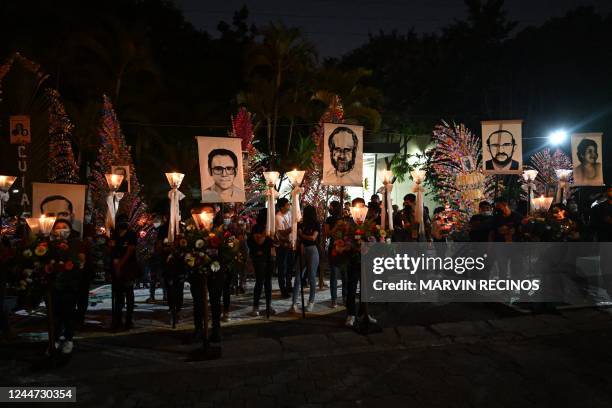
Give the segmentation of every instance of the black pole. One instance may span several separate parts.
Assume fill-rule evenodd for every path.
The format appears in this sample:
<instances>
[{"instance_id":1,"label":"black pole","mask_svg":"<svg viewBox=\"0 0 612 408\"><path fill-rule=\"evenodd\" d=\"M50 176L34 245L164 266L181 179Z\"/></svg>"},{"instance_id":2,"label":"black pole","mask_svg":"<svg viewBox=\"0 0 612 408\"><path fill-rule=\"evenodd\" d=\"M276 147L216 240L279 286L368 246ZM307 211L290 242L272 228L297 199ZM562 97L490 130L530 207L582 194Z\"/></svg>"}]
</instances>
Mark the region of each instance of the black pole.
<instances>
[{"instance_id":1,"label":"black pole","mask_svg":"<svg viewBox=\"0 0 612 408\"><path fill-rule=\"evenodd\" d=\"M297 262L299 270L299 281L301 290L302 308L302 318L304 319L306 318L305 309L304 285L303 272L302 257L300 251L296 251L297 255L298 262Z\"/></svg>"}]
</instances>

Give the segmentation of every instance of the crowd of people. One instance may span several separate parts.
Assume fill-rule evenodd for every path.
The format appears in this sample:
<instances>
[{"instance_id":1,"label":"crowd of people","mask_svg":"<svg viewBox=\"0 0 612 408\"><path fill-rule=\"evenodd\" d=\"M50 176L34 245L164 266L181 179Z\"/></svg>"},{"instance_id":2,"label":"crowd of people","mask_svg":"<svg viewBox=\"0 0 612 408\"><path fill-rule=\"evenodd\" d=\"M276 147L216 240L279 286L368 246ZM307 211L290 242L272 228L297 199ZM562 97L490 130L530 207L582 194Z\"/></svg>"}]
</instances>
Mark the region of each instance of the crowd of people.
<instances>
[{"instance_id":1,"label":"crowd of people","mask_svg":"<svg viewBox=\"0 0 612 408\"><path fill-rule=\"evenodd\" d=\"M64 240L81 260L76 268L62 270L54 280L52 301L56 341L56 347L64 353L72 353L75 324L83 324L87 307L90 282L103 271L112 286L112 330L130 330L134 325L134 285L144 281L150 289L148 303L167 301L173 325L177 320L183 305L184 283L188 282L193 299L194 337L212 342L221 342L220 322L229 320L230 293L244 293L247 273L255 277L251 316L274 315L272 281L276 273L281 298L291 299L290 314L313 310L317 299L318 276L323 273L322 262L325 257L329 276L330 307L346 306L346 326L352 327L360 322L377 322L362 308L358 310L357 298L361 269L359 252L337 241L338 233L355 224L350 212L350 207L361 206L367 207L366 221L380 225L384 209L379 196L374 194L368 204L361 197L348 202L330 201L326 219L320 219L316 208L306 203L301 221L297 224L297 242L292 241L291 203L284 197L278 199L274 235L266 234L266 208L250 216L239 214L233 209L210 205L205 208L213 214L213 227L230 231L248 257L248 268L223 265L220 273L210 274L204 287L204 275L192 271L180 257L173 256L172 244L168 242L168 217L160 213L150 230L153 236L149 251L139 251L142 239L131 227L127 215L119 214L109 237L102 230L94 231L81 240L65 220L56 220L50 240ZM608 187L603 199L592 207L588 219L581 213L573 201L553 204L548 212L537 216L540 222L534 222L535 216L521 213L503 198L480 202L478 210L461 231L457 229L451 211L444 207L435 208L432 217L425 206L421 222L417 219L416 196L408 193L404 198L402 208L393 207L393 228L389 238L395 242L404 242L462 240L476 242L556 241L560 242L595 241L609 242L612 237L612 187ZM208 339L204 339L204 290L208 290L213 328ZM2 239L2 262L8 266L14 242L6 236ZM309 287L307 303L300 305L301 285ZM0 324L3 330L8 330L6 311L2 311ZM3 296L7 285L7 274L3 274L2 290ZM158 287L163 292L163 299L156 298ZM265 301L265 310L259 306L263 294Z\"/></svg>"}]
</instances>

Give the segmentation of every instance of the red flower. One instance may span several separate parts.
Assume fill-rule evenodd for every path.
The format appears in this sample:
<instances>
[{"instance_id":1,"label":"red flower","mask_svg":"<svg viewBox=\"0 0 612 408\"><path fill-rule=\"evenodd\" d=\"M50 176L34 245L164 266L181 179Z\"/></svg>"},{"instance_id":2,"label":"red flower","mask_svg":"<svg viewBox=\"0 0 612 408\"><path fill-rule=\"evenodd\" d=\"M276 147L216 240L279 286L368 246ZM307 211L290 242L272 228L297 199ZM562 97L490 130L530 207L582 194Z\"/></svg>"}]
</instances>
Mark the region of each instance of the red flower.
<instances>
[{"instance_id":1,"label":"red flower","mask_svg":"<svg viewBox=\"0 0 612 408\"><path fill-rule=\"evenodd\" d=\"M364 231L360 229L356 229L355 234L358 235L363 235L364 233Z\"/></svg>"},{"instance_id":2,"label":"red flower","mask_svg":"<svg viewBox=\"0 0 612 408\"><path fill-rule=\"evenodd\" d=\"M335 256L333 257L337 256L337 253L335 249L331 251L331 256Z\"/></svg>"},{"instance_id":3,"label":"red flower","mask_svg":"<svg viewBox=\"0 0 612 408\"><path fill-rule=\"evenodd\" d=\"M225 231L223 235L224 238L227 238L231 236L231 233L229 231Z\"/></svg>"},{"instance_id":4,"label":"red flower","mask_svg":"<svg viewBox=\"0 0 612 408\"><path fill-rule=\"evenodd\" d=\"M65 270L69 271L73 269L74 267L74 263L72 261L68 260L64 265L65 266Z\"/></svg>"},{"instance_id":5,"label":"red flower","mask_svg":"<svg viewBox=\"0 0 612 408\"><path fill-rule=\"evenodd\" d=\"M69 248L69 246L64 242L62 242L58 244L58 248L63 251L67 251Z\"/></svg>"},{"instance_id":6,"label":"red flower","mask_svg":"<svg viewBox=\"0 0 612 408\"><path fill-rule=\"evenodd\" d=\"M214 236L209 238L209 243L212 248L219 248L220 244L221 244L221 240L219 237L215 236Z\"/></svg>"}]
</instances>

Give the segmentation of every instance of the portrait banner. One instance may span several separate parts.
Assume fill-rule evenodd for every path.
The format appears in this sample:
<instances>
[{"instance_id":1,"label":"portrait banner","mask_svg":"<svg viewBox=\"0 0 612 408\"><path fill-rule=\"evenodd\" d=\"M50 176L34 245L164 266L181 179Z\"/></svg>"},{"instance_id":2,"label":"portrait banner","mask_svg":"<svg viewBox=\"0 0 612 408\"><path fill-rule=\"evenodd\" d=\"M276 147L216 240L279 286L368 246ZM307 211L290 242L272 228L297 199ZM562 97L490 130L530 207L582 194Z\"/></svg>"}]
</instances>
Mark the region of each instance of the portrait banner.
<instances>
[{"instance_id":1,"label":"portrait banner","mask_svg":"<svg viewBox=\"0 0 612 408\"><path fill-rule=\"evenodd\" d=\"M129 165L115 165L111 167L111 174L123 175L123 179L121 184L118 189L117 192L127 193L131 192L131 174Z\"/></svg>"},{"instance_id":2,"label":"portrait banner","mask_svg":"<svg viewBox=\"0 0 612 408\"><path fill-rule=\"evenodd\" d=\"M30 115L15 115L10 117L9 121L10 123L10 143L20 145L27 144L31 143L31 134Z\"/></svg>"},{"instance_id":3,"label":"portrait banner","mask_svg":"<svg viewBox=\"0 0 612 408\"><path fill-rule=\"evenodd\" d=\"M324 123L323 173L322 184L333 186L363 186L363 126L359 126L340 124Z\"/></svg>"},{"instance_id":4,"label":"portrait banner","mask_svg":"<svg viewBox=\"0 0 612 408\"><path fill-rule=\"evenodd\" d=\"M602 133L578 133L571 135L571 150L573 173L574 186L600 186L604 185L603 174Z\"/></svg>"},{"instance_id":5,"label":"portrait banner","mask_svg":"<svg viewBox=\"0 0 612 408\"><path fill-rule=\"evenodd\" d=\"M33 187L32 215L35 219L42 215L53 216L69 222L73 230L79 233L82 238L83 232L84 213L87 185L65 184L39 183L34 182Z\"/></svg>"},{"instance_id":6,"label":"portrait banner","mask_svg":"<svg viewBox=\"0 0 612 408\"><path fill-rule=\"evenodd\" d=\"M228 137L205 137L197 136L202 194L201 203L230 203L245 202L245 195L242 151L240 138Z\"/></svg>"},{"instance_id":7,"label":"portrait banner","mask_svg":"<svg viewBox=\"0 0 612 408\"><path fill-rule=\"evenodd\" d=\"M520 174L522 171L523 160L522 159L522 120L509 120L507 121L482 121L482 156L483 170L485 174Z\"/></svg>"}]
</instances>

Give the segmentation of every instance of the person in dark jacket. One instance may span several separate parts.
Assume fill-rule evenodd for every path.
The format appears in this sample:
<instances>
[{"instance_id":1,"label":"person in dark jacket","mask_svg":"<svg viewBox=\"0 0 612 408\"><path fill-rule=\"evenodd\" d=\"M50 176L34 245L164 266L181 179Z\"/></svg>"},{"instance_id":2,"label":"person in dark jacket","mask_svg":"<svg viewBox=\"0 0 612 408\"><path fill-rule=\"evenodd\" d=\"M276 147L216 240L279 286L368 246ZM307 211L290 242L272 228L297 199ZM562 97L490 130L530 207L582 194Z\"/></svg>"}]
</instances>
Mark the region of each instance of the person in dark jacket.
<instances>
[{"instance_id":1,"label":"person in dark jacket","mask_svg":"<svg viewBox=\"0 0 612 408\"><path fill-rule=\"evenodd\" d=\"M273 265L272 259L273 241L270 237L266 236L264 225L257 224L253 228L251 234L247 240L247 244L249 249L249 253L253 264L256 280L253 297L253 309L251 313L252 316L259 316L259 305L262 288L265 290L266 306L266 310L270 310L270 314L275 314L275 312L271 307L272 287L271 280Z\"/></svg>"},{"instance_id":2,"label":"person in dark jacket","mask_svg":"<svg viewBox=\"0 0 612 408\"><path fill-rule=\"evenodd\" d=\"M116 330L122 327L127 330L133 328L134 292L134 282L138 274L138 265L136 259L137 234L130 228L127 215L121 213L116 220L116 227L112 234L110 244L112 248L112 257L113 261L112 276L112 288L114 296L114 302L112 322L112 328ZM122 319L124 305L126 308L125 324L123 324Z\"/></svg>"}]
</instances>

